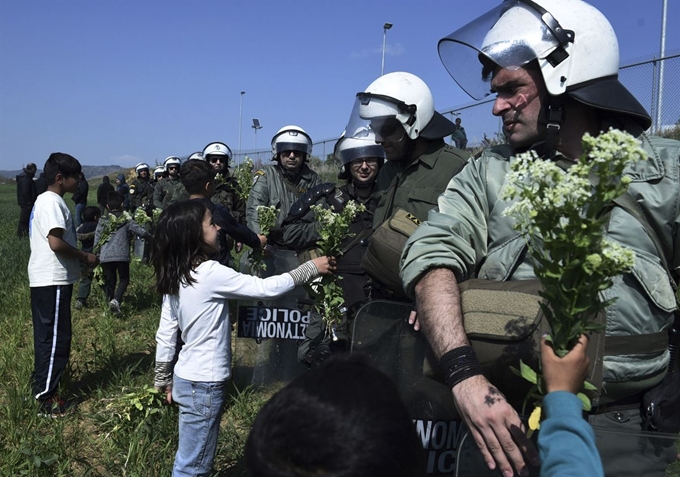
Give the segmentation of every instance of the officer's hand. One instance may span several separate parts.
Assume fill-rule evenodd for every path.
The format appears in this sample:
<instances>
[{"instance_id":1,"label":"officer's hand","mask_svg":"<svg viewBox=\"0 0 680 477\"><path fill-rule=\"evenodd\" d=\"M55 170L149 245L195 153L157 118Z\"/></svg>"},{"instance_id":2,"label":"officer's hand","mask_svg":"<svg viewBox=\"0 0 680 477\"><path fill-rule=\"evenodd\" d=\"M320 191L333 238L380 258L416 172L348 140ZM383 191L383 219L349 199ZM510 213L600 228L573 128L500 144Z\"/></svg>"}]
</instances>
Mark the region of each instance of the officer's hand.
<instances>
[{"instance_id":1,"label":"officer's hand","mask_svg":"<svg viewBox=\"0 0 680 477\"><path fill-rule=\"evenodd\" d=\"M541 358L543 374L548 392L559 391L567 391L573 393L578 393L581 388L588 373L589 359L586 353L588 341L588 337L584 334L580 338L578 342L572 350L561 359L555 354L553 349L543 337L541 344Z\"/></svg>"},{"instance_id":2,"label":"officer's hand","mask_svg":"<svg viewBox=\"0 0 680 477\"><path fill-rule=\"evenodd\" d=\"M267 236L260 234L258 234L258 238L259 238L261 244L261 248L264 248L267 244Z\"/></svg>"},{"instance_id":3,"label":"officer's hand","mask_svg":"<svg viewBox=\"0 0 680 477\"><path fill-rule=\"evenodd\" d=\"M465 421L489 468L493 470L498 467L505 477L512 477L514 473L513 468L522 476L529 475L524 456L534 465L539 465L539 459L535 448L525 434L525 428L517 413L506 400L505 396L482 375L478 375L467 379L456 385L453 389L453 394L457 409Z\"/></svg>"}]
</instances>

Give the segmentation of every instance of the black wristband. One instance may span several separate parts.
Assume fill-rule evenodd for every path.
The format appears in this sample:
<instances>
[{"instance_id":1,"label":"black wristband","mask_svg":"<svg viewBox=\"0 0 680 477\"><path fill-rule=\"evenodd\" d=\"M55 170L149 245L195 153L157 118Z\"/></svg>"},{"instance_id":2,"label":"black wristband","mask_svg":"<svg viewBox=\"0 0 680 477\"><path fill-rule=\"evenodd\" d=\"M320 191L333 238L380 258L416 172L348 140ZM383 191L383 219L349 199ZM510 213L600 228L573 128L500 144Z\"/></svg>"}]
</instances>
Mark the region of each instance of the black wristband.
<instances>
[{"instance_id":1,"label":"black wristband","mask_svg":"<svg viewBox=\"0 0 680 477\"><path fill-rule=\"evenodd\" d=\"M444 377L445 382L449 388L452 388L461 382L471 377L482 374L482 368L477 359L474 349L470 346L462 346L449 351L443 355L439 361L439 365Z\"/></svg>"}]
</instances>

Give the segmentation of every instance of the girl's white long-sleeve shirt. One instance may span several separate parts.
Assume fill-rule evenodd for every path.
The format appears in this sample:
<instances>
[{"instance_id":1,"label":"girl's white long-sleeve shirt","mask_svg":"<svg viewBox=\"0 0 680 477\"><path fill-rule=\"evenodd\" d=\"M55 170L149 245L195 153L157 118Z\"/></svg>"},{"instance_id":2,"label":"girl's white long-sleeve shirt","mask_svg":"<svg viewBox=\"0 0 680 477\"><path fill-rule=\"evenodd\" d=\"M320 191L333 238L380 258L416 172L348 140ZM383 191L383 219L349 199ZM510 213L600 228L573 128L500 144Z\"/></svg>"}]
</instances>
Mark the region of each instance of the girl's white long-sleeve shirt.
<instances>
[{"instance_id":1,"label":"girl's white long-sleeve shirt","mask_svg":"<svg viewBox=\"0 0 680 477\"><path fill-rule=\"evenodd\" d=\"M217 382L229 379L231 375L231 331L227 299L242 299L275 298L293 289L295 284L292 276L288 273L262 279L258 277L242 274L215 261L202 262L191 274L196 281L189 285L181 285L178 295L164 295L163 300L160 323L156 336L157 345L156 354L156 363L164 363L171 362L175 356L178 332L184 343L173 372L182 379L201 382Z\"/></svg>"}]
</instances>

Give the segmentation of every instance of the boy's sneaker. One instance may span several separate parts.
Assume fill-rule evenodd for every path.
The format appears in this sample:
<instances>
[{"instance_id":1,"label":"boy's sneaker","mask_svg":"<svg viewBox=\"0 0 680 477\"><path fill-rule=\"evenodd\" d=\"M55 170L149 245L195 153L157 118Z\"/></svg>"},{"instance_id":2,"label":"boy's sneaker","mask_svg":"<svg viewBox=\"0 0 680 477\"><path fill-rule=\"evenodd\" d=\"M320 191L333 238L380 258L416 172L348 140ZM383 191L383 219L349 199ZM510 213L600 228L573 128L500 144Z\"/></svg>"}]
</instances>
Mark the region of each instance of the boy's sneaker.
<instances>
[{"instance_id":1,"label":"boy's sneaker","mask_svg":"<svg viewBox=\"0 0 680 477\"><path fill-rule=\"evenodd\" d=\"M84 300L78 299L77 299L74 306L75 306L75 309L78 310L82 309L86 307L86 304Z\"/></svg>"},{"instance_id":2,"label":"boy's sneaker","mask_svg":"<svg viewBox=\"0 0 680 477\"><path fill-rule=\"evenodd\" d=\"M113 298L109 303L110 307L110 310L115 314L120 314L121 310L120 309L120 305L117 299Z\"/></svg>"},{"instance_id":3,"label":"boy's sneaker","mask_svg":"<svg viewBox=\"0 0 680 477\"><path fill-rule=\"evenodd\" d=\"M57 396L53 397L39 402L38 417L55 418L60 418L66 416L71 408L70 404L62 400Z\"/></svg>"}]
</instances>

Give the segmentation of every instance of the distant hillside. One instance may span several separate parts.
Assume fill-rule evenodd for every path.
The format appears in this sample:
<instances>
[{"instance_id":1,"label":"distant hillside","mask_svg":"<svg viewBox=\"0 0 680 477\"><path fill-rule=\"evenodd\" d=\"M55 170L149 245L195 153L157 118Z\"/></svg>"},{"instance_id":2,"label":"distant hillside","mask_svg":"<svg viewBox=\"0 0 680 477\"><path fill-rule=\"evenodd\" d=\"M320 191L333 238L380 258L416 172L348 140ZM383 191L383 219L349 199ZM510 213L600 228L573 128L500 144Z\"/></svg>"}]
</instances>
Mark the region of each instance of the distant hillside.
<instances>
[{"instance_id":1,"label":"distant hillside","mask_svg":"<svg viewBox=\"0 0 680 477\"><path fill-rule=\"evenodd\" d=\"M91 166L83 165L82 168L84 174L87 179L101 177L105 175L110 175L114 173L118 173L122 170L128 170L133 168L124 168L118 165ZM22 172L22 170L13 170L15 171L2 170L0 173L0 181L3 177L8 180L14 180L16 176ZM40 168L37 175L41 172Z\"/></svg>"}]
</instances>

